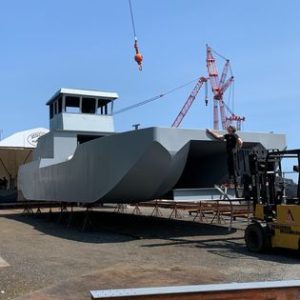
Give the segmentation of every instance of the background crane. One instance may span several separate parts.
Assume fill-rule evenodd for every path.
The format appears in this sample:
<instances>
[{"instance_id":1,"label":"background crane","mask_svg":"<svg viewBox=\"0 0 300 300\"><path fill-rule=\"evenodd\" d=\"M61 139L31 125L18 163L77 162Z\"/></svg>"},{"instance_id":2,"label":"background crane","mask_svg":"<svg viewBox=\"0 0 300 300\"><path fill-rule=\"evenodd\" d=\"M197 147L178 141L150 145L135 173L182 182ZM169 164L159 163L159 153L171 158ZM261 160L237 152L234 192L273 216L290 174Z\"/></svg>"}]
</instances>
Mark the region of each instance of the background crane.
<instances>
[{"instance_id":1,"label":"background crane","mask_svg":"<svg viewBox=\"0 0 300 300\"><path fill-rule=\"evenodd\" d=\"M208 73L208 77L201 77L192 91L172 125L172 127L178 128L184 118L187 114L193 103L203 84L205 84L205 102L207 106L208 100L208 96L207 83L208 79L211 85L211 89L213 94L213 128L217 130L219 129L219 115L220 113L222 128L220 129L225 129L234 122L236 123L237 130L241 130L241 123L245 121L245 117L242 117L235 114L224 101L223 98L225 91L231 86L234 81L234 76L233 76L229 60L218 54L217 55L225 59L225 63L220 79L218 72L215 58L214 57L212 48L207 45L206 54L207 52L206 60ZM230 77L227 76L230 71Z\"/></svg>"},{"instance_id":2,"label":"background crane","mask_svg":"<svg viewBox=\"0 0 300 300\"><path fill-rule=\"evenodd\" d=\"M242 117L238 115L237 115L224 103L224 105L226 109L230 114L230 115L226 117L226 127L234 123L236 127L236 128L239 132L242 128L242 122L243 122L247 119L244 116Z\"/></svg>"},{"instance_id":3,"label":"background crane","mask_svg":"<svg viewBox=\"0 0 300 300\"><path fill-rule=\"evenodd\" d=\"M208 75L211 85L212 92L214 96L213 112L213 128L219 130L219 110L220 112L221 121L223 130L227 127L227 120L223 98L224 93L230 86L234 82L234 77L231 71L230 62L227 58L220 78L217 70L216 61L213 54L212 48L207 45L207 56L206 60L207 64ZM229 70L232 75L227 79L228 72Z\"/></svg>"},{"instance_id":4,"label":"background crane","mask_svg":"<svg viewBox=\"0 0 300 300\"><path fill-rule=\"evenodd\" d=\"M204 83L205 85L205 89L206 93L205 98L206 105L208 102L208 96L207 91L208 93L207 86L207 78L203 77L200 77L197 83L193 89L191 93L185 103L180 112L174 121L172 125L172 127L176 127L175 128L179 127L179 126L184 118L188 112L193 103L201 88Z\"/></svg>"}]
</instances>

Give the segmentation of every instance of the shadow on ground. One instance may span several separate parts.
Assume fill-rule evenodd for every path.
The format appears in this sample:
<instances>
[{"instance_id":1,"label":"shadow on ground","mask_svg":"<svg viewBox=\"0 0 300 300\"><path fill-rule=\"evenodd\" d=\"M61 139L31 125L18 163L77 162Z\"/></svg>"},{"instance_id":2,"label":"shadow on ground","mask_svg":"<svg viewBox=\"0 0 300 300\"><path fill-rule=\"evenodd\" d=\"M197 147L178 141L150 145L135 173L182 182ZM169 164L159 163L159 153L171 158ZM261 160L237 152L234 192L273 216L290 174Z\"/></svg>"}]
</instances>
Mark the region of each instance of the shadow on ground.
<instances>
[{"instance_id":1,"label":"shadow on ground","mask_svg":"<svg viewBox=\"0 0 300 300\"><path fill-rule=\"evenodd\" d=\"M199 250L204 250L209 253L229 259L258 260L269 261L284 264L300 264L300 251L278 248L270 249L262 253L253 253L248 250L244 242L243 236L243 232L240 233L242 234L236 237L224 235L225 236L208 236L207 238L204 236L191 240L190 239L175 237L170 237L167 242L164 241L160 242L156 242L152 244L143 245L142 247L163 247L170 246L193 247L199 248Z\"/></svg>"},{"instance_id":2,"label":"shadow on ground","mask_svg":"<svg viewBox=\"0 0 300 300\"><path fill-rule=\"evenodd\" d=\"M300 262L300 256L298 251L293 251L285 249L274 249L262 254L251 253L247 250L243 241L243 231L238 234L233 234L237 231L234 228L230 233L226 227L209 224L199 223L184 220L161 218L128 214L123 214L104 211L89 211L88 219L85 211L73 212L72 219L70 213L52 213L49 217L48 213L24 215L25 214L12 214L3 216L32 226L41 233L65 239L88 243L120 243L140 239L148 240L141 247L151 248L172 246L189 247L195 247L216 255L233 259L247 259L245 260L257 259L286 264L294 264ZM85 223L85 229L82 230Z\"/></svg>"},{"instance_id":3,"label":"shadow on ground","mask_svg":"<svg viewBox=\"0 0 300 300\"><path fill-rule=\"evenodd\" d=\"M27 215L21 214L15 214L5 215L4 217L28 224L32 226L37 230L45 234L67 239L83 242L94 243L124 242L129 240L138 239L157 239L170 240L174 238L200 236L224 236L229 234L228 229L224 227L208 224L199 223L187 221L136 215L128 214L122 214L110 212L96 211L92 211L87 214L83 211L70 213L51 213L31 214Z\"/></svg>"}]
</instances>

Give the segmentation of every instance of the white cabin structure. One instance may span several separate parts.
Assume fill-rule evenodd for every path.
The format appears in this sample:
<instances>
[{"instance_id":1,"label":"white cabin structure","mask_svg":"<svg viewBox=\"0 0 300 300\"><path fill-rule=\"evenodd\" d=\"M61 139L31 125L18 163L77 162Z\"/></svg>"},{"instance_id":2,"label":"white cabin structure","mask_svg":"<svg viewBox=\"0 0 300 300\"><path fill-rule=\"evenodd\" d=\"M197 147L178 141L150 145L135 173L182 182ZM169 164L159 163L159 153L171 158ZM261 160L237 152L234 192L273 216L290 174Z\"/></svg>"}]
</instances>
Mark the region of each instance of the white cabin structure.
<instances>
[{"instance_id":1,"label":"white cabin structure","mask_svg":"<svg viewBox=\"0 0 300 300\"><path fill-rule=\"evenodd\" d=\"M113 107L114 100L118 99L118 94L113 92L105 92L92 90L60 88L50 99L47 103L49 107L50 125L50 131L74 131L97 132L114 132Z\"/></svg>"}]
</instances>

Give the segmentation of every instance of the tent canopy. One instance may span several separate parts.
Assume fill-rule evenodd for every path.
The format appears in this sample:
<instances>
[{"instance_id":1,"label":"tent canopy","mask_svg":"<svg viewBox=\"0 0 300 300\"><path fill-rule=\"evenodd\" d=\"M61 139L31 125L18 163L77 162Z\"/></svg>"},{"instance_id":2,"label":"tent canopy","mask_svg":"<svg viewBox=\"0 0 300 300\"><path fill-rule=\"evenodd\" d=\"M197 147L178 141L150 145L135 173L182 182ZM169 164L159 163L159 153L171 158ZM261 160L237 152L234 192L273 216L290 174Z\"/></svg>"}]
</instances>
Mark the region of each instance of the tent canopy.
<instances>
[{"instance_id":1,"label":"tent canopy","mask_svg":"<svg viewBox=\"0 0 300 300\"><path fill-rule=\"evenodd\" d=\"M28 148L32 149L36 147L37 143L39 137L49 132L49 130L44 128L37 128L28 130L18 132L0 141L0 148Z\"/></svg>"},{"instance_id":2,"label":"tent canopy","mask_svg":"<svg viewBox=\"0 0 300 300\"><path fill-rule=\"evenodd\" d=\"M0 180L4 177L8 180L8 188L12 189L16 187L16 183L18 172L19 166L32 160L32 150L36 147L39 137L47 133L49 129L41 128L36 128L34 129L26 130L14 134L0 141Z\"/></svg>"}]
</instances>

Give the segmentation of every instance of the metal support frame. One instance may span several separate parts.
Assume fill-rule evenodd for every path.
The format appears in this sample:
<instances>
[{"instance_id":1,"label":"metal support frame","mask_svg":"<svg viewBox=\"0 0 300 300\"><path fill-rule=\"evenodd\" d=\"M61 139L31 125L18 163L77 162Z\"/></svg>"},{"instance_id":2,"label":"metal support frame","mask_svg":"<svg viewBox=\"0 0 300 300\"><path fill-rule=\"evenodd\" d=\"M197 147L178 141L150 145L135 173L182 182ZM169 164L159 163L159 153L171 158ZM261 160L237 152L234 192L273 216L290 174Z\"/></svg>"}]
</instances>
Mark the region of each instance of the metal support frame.
<instances>
[{"instance_id":1,"label":"metal support frame","mask_svg":"<svg viewBox=\"0 0 300 300\"><path fill-rule=\"evenodd\" d=\"M91 228L92 226L92 222L90 214L93 210L91 209L93 208L88 206L86 207L85 216L82 224L81 231L85 231L87 228Z\"/></svg>"},{"instance_id":2,"label":"metal support frame","mask_svg":"<svg viewBox=\"0 0 300 300\"><path fill-rule=\"evenodd\" d=\"M74 211L72 203L71 205L71 209L70 207L69 215L67 223L67 226L68 228L71 227L73 219Z\"/></svg>"},{"instance_id":3,"label":"metal support frame","mask_svg":"<svg viewBox=\"0 0 300 300\"><path fill-rule=\"evenodd\" d=\"M28 153L23 161L23 164L27 163L29 158L33 151L34 150L29 150Z\"/></svg>"},{"instance_id":4,"label":"metal support frame","mask_svg":"<svg viewBox=\"0 0 300 300\"><path fill-rule=\"evenodd\" d=\"M151 216L159 217L163 217L163 215L159 207L158 200L155 200L154 208L151 214Z\"/></svg>"},{"instance_id":5,"label":"metal support frame","mask_svg":"<svg viewBox=\"0 0 300 300\"><path fill-rule=\"evenodd\" d=\"M127 204L120 203L118 204L117 204L114 210L115 213L126 213L127 208Z\"/></svg>"},{"instance_id":6,"label":"metal support frame","mask_svg":"<svg viewBox=\"0 0 300 300\"><path fill-rule=\"evenodd\" d=\"M230 231L232 230L233 216L233 208L232 203L228 194L228 188L226 187L223 189L217 185L215 185L215 187L221 194L222 200L229 200L230 206L230 222L228 230ZM217 203L217 216L218 224L222 224L221 223L223 220L225 224L225 221L220 211L219 200ZM213 220L212 221L213 223Z\"/></svg>"},{"instance_id":7,"label":"metal support frame","mask_svg":"<svg viewBox=\"0 0 300 300\"><path fill-rule=\"evenodd\" d=\"M193 222L195 222L198 218L200 223L201 223L205 220L206 222L207 220L205 213L203 211L203 206L201 201L199 201L198 211L197 209L196 214L193 219Z\"/></svg>"},{"instance_id":8,"label":"metal support frame","mask_svg":"<svg viewBox=\"0 0 300 300\"><path fill-rule=\"evenodd\" d=\"M217 201L217 208L215 212L211 221L211 225L216 219L218 225L219 224L223 224L221 223L225 224L226 223L224 218L221 212L220 207L219 201ZM230 229L228 230L231 230L231 226L230 224Z\"/></svg>"},{"instance_id":9,"label":"metal support frame","mask_svg":"<svg viewBox=\"0 0 300 300\"><path fill-rule=\"evenodd\" d=\"M132 212L133 215L142 215L142 213L139 206L139 203L136 203Z\"/></svg>"},{"instance_id":10,"label":"metal support frame","mask_svg":"<svg viewBox=\"0 0 300 300\"><path fill-rule=\"evenodd\" d=\"M177 206L177 204L176 202L172 210L170 215L169 216L170 219L174 216L175 219L182 219L182 215L181 215L180 211Z\"/></svg>"},{"instance_id":11,"label":"metal support frame","mask_svg":"<svg viewBox=\"0 0 300 300\"><path fill-rule=\"evenodd\" d=\"M205 300L212 299L260 299L282 299L297 300L300 296L300 280L288 280L286 281L276 281L256 282L236 283L216 284L181 286L175 286L144 288L122 289L100 290L96 290L90 291L91 299L153 299L157 298L162 299L183 299L187 300L192 299L201 299Z\"/></svg>"},{"instance_id":12,"label":"metal support frame","mask_svg":"<svg viewBox=\"0 0 300 300\"><path fill-rule=\"evenodd\" d=\"M31 205L25 205L23 210L22 214L27 215L35 213L33 211L33 209L29 206Z\"/></svg>"},{"instance_id":13,"label":"metal support frame","mask_svg":"<svg viewBox=\"0 0 300 300\"><path fill-rule=\"evenodd\" d=\"M65 216L68 211L67 207L67 203L61 202L60 205L60 212L58 220L59 223L62 222L63 218L64 214Z\"/></svg>"},{"instance_id":14,"label":"metal support frame","mask_svg":"<svg viewBox=\"0 0 300 300\"><path fill-rule=\"evenodd\" d=\"M10 178L12 178L12 176L8 169L4 163L1 157L0 160L0 161L2 165L4 168L4 169L9 177Z\"/></svg>"},{"instance_id":15,"label":"metal support frame","mask_svg":"<svg viewBox=\"0 0 300 300\"><path fill-rule=\"evenodd\" d=\"M50 222L53 218L53 214L52 209L53 208L49 207L48 216L47 214L47 218Z\"/></svg>"}]
</instances>

